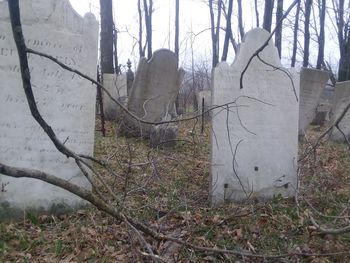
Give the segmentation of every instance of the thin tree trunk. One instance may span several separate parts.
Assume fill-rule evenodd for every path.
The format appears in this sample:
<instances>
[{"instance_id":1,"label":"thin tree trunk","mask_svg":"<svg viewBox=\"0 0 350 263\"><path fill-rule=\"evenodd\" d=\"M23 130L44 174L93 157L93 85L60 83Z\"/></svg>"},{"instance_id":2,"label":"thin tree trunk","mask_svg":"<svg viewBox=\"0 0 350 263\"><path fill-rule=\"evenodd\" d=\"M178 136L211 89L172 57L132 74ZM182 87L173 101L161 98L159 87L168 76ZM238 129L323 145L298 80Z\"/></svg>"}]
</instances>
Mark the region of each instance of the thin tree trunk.
<instances>
[{"instance_id":1,"label":"thin tree trunk","mask_svg":"<svg viewBox=\"0 0 350 263\"><path fill-rule=\"evenodd\" d=\"M265 0L264 15L263 28L269 32L271 32L272 20L273 10L274 4L274 0Z\"/></svg>"},{"instance_id":2,"label":"thin tree trunk","mask_svg":"<svg viewBox=\"0 0 350 263\"><path fill-rule=\"evenodd\" d=\"M303 67L308 67L309 63L309 55L310 37L310 32L309 28L310 18L311 12L312 0L306 0L305 5L305 13L304 32L304 50L303 63Z\"/></svg>"},{"instance_id":3,"label":"thin tree trunk","mask_svg":"<svg viewBox=\"0 0 350 263\"><path fill-rule=\"evenodd\" d=\"M259 27L259 16L258 5L257 0L254 0L255 9L256 23L256 27L260 28Z\"/></svg>"},{"instance_id":4,"label":"thin tree trunk","mask_svg":"<svg viewBox=\"0 0 350 263\"><path fill-rule=\"evenodd\" d=\"M243 41L244 33L245 35L243 24L242 6L242 0L237 0L238 6L238 23L240 35L241 42Z\"/></svg>"},{"instance_id":5,"label":"thin tree trunk","mask_svg":"<svg viewBox=\"0 0 350 263\"><path fill-rule=\"evenodd\" d=\"M218 0L217 20L216 29L215 36L216 34L216 44L215 46L216 50L215 55L216 53L215 60L215 66L218 64L219 60L219 56L220 38L220 34L221 18L222 0Z\"/></svg>"},{"instance_id":6,"label":"thin tree trunk","mask_svg":"<svg viewBox=\"0 0 350 263\"><path fill-rule=\"evenodd\" d=\"M138 42L139 50L139 54L140 58L145 56L144 50L143 47L143 35L142 18L142 13L141 4L141 0L138 0L137 6L138 8L139 27L139 38ZM100 0L102 1L104 0Z\"/></svg>"},{"instance_id":7,"label":"thin tree trunk","mask_svg":"<svg viewBox=\"0 0 350 263\"><path fill-rule=\"evenodd\" d=\"M113 36L114 52L114 60L115 70L115 74L120 74L120 69L118 59L118 32L115 26L115 24L113 24Z\"/></svg>"},{"instance_id":8,"label":"thin tree trunk","mask_svg":"<svg viewBox=\"0 0 350 263\"><path fill-rule=\"evenodd\" d=\"M177 59L178 61L179 59L179 4L180 6L179 1L180 0L176 0L175 5L175 52Z\"/></svg>"},{"instance_id":9,"label":"thin tree trunk","mask_svg":"<svg viewBox=\"0 0 350 263\"><path fill-rule=\"evenodd\" d=\"M293 46L291 62L291 67L295 67L296 59L297 48L298 40L299 22L300 9L300 5L301 1L299 1L297 5L295 19L294 27L293 38Z\"/></svg>"},{"instance_id":10,"label":"thin tree trunk","mask_svg":"<svg viewBox=\"0 0 350 263\"><path fill-rule=\"evenodd\" d=\"M152 14L153 4L153 0L149 0L149 5L147 4L147 0L143 0L144 4L145 22L146 28L147 54L148 59L150 59L152 56Z\"/></svg>"},{"instance_id":11,"label":"thin tree trunk","mask_svg":"<svg viewBox=\"0 0 350 263\"><path fill-rule=\"evenodd\" d=\"M214 15L213 4L213 0L209 0L209 9L210 15L211 29L212 47L212 67L214 68L216 65L216 56L217 58L216 50L217 52L216 46L217 40L215 32L215 22Z\"/></svg>"},{"instance_id":12,"label":"thin tree trunk","mask_svg":"<svg viewBox=\"0 0 350 263\"><path fill-rule=\"evenodd\" d=\"M281 55L282 47L282 23L281 25L277 27L275 35L275 44L277 48L280 57L281 59L282 53ZM277 0L276 20L276 25L280 21L283 15L283 0Z\"/></svg>"},{"instance_id":13,"label":"thin tree trunk","mask_svg":"<svg viewBox=\"0 0 350 263\"><path fill-rule=\"evenodd\" d=\"M100 10L101 20L101 36L100 41L101 63L101 73L109 73L113 74L114 70L113 59L114 59L113 52L113 21L112 4L112 0L100 0L100 6L101 12Z\"/></svg>"},{"instance_id":14,"label":"thin tree trunk","mask_svg":"<svg viewBox=\"0 0 350 263\"><path fill-rule=\"evenodd\" d=\"M228 9L226 19L226 29L224 43L223 47L223 51L221 61L226 61L228 53L228 49L229 45L230 37L232 34L231 21L233 5L233 0L229 0L228 7Z\"/></svg>"},{"instance_id":15,"label":"thin tree trunk","mask_svg":"<svg viewBox=\"0 0 350 263\"><path fill-rule=\"evenodd\" d=\"M318 50L317 64L316 67L317 69L321 69L322 65L324 65L324 56L325 36L325 22L326 4L326 0L318 0L319 10L320 18L319 23L320 21L320 31L318 39L318 45L319 43Z\"/></svg>"}]
</instances>

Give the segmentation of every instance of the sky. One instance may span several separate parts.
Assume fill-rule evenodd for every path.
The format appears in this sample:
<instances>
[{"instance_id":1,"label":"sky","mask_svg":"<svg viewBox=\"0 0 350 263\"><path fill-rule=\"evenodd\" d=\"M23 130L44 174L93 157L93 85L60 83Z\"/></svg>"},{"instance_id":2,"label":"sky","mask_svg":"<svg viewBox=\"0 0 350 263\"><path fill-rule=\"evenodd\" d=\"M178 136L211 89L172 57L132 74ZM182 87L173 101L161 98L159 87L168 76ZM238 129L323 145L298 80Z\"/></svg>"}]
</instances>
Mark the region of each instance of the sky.
<instances>
[{"instance_id":1,"label":"sky","mask_svg":"<svg viewBox=\"0 0 350 263\"><path fill-rule=\"evenodd\" d=\"M211 64L211 45L209 9L204 0L180 0L180 64L185 68L189 68L191 63L192 51L197 63ZM119 63L125 64L128 59L132 60L135 70L139 57L136 39L138 38L138 23L137 0L113 0L114 14L114 20L119 31L118 38L118 51ZM174 51L174 40L175 0L154 0L153 27L153 51L160 48L168 48ZM328 25L326 29L326 35L328 38L326 46L325 58L336 68L339 57L338 52L334 52L337 48L335 31L332 26ZM73 6L81 16L90 11L99 19L99 0L69 0ZM246 32L256 24L254 10L253 1L242 1L243 9L243 21ZM289 66L291 54L292 32L285 29L283 37L283 41L282 62L285 66ZM232 23L233 31L237 32L237 9L234 5L233 12ZM311 41L311 56L317 56L317 41ZM234 54L231 45L227 62L232 63L234 58ZM289 18L284 23L285 25L294 21L293 10ZM284 10L287 9L292 0L284 0ZM260 11L260 24L262 21L263 12ZM298 43L302 44L303 40L301 35ZM221 40L223 44L224 34L222 31ZM225 21L222 16L222 25L225 26ZM263 0L258 0L262 7Z\"/></svg>"}]
</instances>

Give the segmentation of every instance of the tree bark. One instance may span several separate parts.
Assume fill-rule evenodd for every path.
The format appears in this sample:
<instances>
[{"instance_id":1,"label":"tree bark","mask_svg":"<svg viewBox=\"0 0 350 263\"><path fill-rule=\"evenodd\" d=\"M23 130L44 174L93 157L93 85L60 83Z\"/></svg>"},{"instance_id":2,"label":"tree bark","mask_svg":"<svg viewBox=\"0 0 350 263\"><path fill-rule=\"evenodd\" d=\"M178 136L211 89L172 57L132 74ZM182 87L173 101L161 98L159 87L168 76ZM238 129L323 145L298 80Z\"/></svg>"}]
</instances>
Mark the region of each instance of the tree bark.
<instances>
[{"instance_id":1,"label":"tree bark","mask_svg":"<svg viewBox=\"0 0 350 263\"><path fill-rule=\"evenodd\" d=\"M243 40L244 34L245 34L243 25L243 21L242 6L242 0L237 0L238 8L238 23L240 35L241 43Z\"/></svg>"},{"instance_id":2,"label":"tree bark","mask_svg":"<svg viewBox=\"0 0 350 263\"><path fill-rule=\"evenodd\" d=\"M222 0L218 0L218 5L216 25L215 24L214 9L213 4L213 0L209 0L209 7L211 24L211 28L212 46L212 64L213 68L218 64L219 60L219 32L220 28L221 12Z\"/></svg>"},{"instance_id":3,"label":"tree bark","mask_svg":"<svg viewBox=\"0 0 350 263\"><path fill-rule=\"evenodd\" d=\"M255 11L256 21L256 27L259 28L259 16L258 5L257 0L254 0Z\"/></svg>"},{"instance_id":4,"label":"tree bark","mask_svg":"<svg viewBox=\"0 0 350 263\"><path fill-rule=\"evenodd\" d=\"M178 61L179 59L179 9L180 5L179 0L176 0L175 5L175 42L175 46L174 50Z\"/></svg>"},{"instance_id":5,"label":"tree bark","mask_svg":"<svg viewBox=\"0 0 350 263\"><path fill-rule=\"evenodd\" d=\"M138 0L137 4L138 10L139 28L139 41L138 39L139 54L140 58L144 57L145 55L145 53L143 47L143 35L142 18L142 13L141 4L141 0Z\"/></svg>"},{"instance_id":6,"label":"tree bark","mask_svg":"<svg viewBox=\"0 0 350 263\"><path fill-rule=\"evenodd\" d=\"M298 40L299 22L300 9L300 5L301 1L299 1L297 5L295 19L294 25L293 40L293 46L291 62L291 67L295 67L296 59L297 48Z\"/></svg>"},{"instance_id":7,"label":"tree bark","mask_svg":"<svg viewBox=\"0 0 350 263\"><path fill-rule=\"evenodd\" d=\"M147 50L147 57L149 60L152 56L152 22L153 4L153 0L149 0L149 4L148 5L147 0L144 0L144 8L145 18L146 32Z\"/></svg>"},{"instance_id":8,"label":"tree bark","mask_svg":"<svg viewBox=\"0 0 350 263\"><path fill-rule=\"evenodd\" d=\"M320 32L318 38L318 54L316 68L319 69L324 65L324 56L325 36L325 24L326 4L326 0L318 0L319 11L320 21L319 19L320 27Z\"/></svg>"},{"instance_id":9,"label":"tree bark","mask_svg":"<svg viewBox=\"0 0 350 263\"><path fill-rule=\"evenodd\" d=\"M101 55L101 73L107 73L114 74L114 66L113 59L114 61L113 48L113 21L112 4L112 0L100 0L100 4L101 28L100 49Z\"/></svg>"},{"instance_id":10,"label":"tree bark","mask_svg":"<svg viewBox=\"0 0 350 263\"><path fill-rule=\"evenodd\" d=\"M275 35L275 44L277 48L279 55L280 59L282 55L282 24L277 27ZM276 26L281 19L283 15L283 0L277 0L276 20Z\"/></svg>"},{"instance_id":11,"label":"tree bark","mask_svg":"<svg viewBox=\"0 0 350 263\"><path fill-rule=\"evenodd\" d=\"M228 7L228 9L226 19L226 27L224 43L223 47L223 51L221 61L226 61L228 53L228 49L230 40L230 37L232 34L231 20L232 14L233 4L233 0L229 0Z\"/></svg>"},{"instance_id":12,"label":"tree bark","mask_svg":"<svg viewBox=\"0 0 350 263\"><path fill-rule=\"evenodd\" d=\"M309 28L311 11L312 3L314 1L310 0L306 0L305 5L305 13L304 32L304 50L303 63L303 67L308 67L309 65L309 55L310 37L310 32Z\"/></svg>"},{"instance_id":13,"label":"tree bark","mask_svg":"<svg viewBox=\"0 0 350 263\"><path fill-rule=\"evenodd\" d=\"M273 10L274 4L274 0L265 0L264 15L263 28L269 32L271 32L272 20Z\"/></svg>"}]
</instances>

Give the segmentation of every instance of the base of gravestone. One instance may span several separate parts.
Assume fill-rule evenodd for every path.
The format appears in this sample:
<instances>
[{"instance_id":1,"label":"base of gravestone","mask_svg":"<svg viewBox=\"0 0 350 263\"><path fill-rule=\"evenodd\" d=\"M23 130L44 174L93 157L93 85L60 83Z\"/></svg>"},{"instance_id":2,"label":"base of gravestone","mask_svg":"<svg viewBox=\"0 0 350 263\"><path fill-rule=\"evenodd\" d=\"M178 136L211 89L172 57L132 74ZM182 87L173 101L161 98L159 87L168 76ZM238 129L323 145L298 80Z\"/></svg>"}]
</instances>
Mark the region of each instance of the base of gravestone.
<instances>
[{"instance_id":1,"label":"base of gravestone","mask_svg":"<svg viewBox=\"0 0 350 263\"><path fill-rule=\"evenodd\" d=\"M316 126L324 126L327 120L328 111L317 111L315 117L311 123L311 125Z\"/></svg>"},{"instance_id":2,"label":"base of gravestone","mask_svg":"<svg viewBox=\"0 0 350 263\"><path fill-rule=\"evenodd\" d=\"M161 147L174 147L176 144L177 137L178 131L178 126L173 124L162 124L160 125L153 125L151 129L150 138L150 147L154 148Z\"/></svg>"}]
</instances>

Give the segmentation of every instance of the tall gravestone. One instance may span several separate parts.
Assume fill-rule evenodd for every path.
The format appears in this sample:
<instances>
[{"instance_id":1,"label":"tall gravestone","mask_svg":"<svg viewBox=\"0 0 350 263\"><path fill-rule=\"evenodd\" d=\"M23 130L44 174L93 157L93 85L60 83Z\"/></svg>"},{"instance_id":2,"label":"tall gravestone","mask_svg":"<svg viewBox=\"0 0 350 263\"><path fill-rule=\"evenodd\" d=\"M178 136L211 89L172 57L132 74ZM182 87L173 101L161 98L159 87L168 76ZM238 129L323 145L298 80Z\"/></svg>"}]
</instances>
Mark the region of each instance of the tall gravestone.
<instances>
[{"instance_id":1,"label":"tall gravestone","mask_svg":"<svg viewBox=\"0 0 350 263\"><path fill-rule=\"evenodd\" d=\"M331 124L333 124L340 116L346 107L350 102L350 81L346 81L344 82L340 82L336 83L335 90L334 99L333 103L332 110ZM334 127L331 134L331 139L335 141L341 142L345 142L346 140L350 140L350 112L348 111L340 122L339 125L341 132L336 128Z\"/></svg>"},{"instance_id":2,"label":"tall gravestone","mask_svg":"<svg viewBox=\"0 0 350 263\"><path fill-rule=\"evenodd\" d=\"M11 29L7 2L0 2L0 133L0 161L7 165L40 170L60 177L85 188L91 188L89 183L77 167L75 162L58 152L48 137L34 120L29 111L22 85L18 56ZM53 129L61 142L65 142L66 146L80 154L92 155L94 142L95 107L96 87L89 82L73 73L66 71L48 59L30 54L28 58L33 89L37 105L43 117ZM98 24L93 14L86 14L83 18L74 11L68 0L33 0L31 1L20 1L21 20L26 44L30 48L51 55L71 67L79 70L90 76L96 76L97 54ZM19 213L23 216L23 210L48 210L54 212L55 208L64 207L74 207L81 204L82 200L64 190L38 180L21 178L15 179L0 174L0 217L14 216Z\"/></svg>"},{"instance_id":3,"label":"tall gravestone","mask_svg":"<svg viewBox=\"0 0 350 263\"><path fill-rule=\"evenodd\" d=\"M211 161L211 187L210 191L212 204L216 205L225 201L241 201L248 197L262 199L271 197L278 194L285 196L294 196L297 184L297 161L299 104L297 99L299 95L299 75L293 71L290 79L284 72L275 68L283 69L278 54L277 50L271 41L259 56L265 63L255 57L244 75L243 84L243 89L240 89L240 76L250 57L267 40L269 33L262 29L253 29L247 33L236 57L234 63L230 66L226 63L221 63L213 70L213 106L224 105L212 112ZM291 77L294 83L293 88Z\"/></svg>"},{"instance_id":4,"label":"tall gravestone","mask_svg":"<svg viewBox=\"0 0 350 263\"><path fill-rule=\"evenodd\" d=\"M170 119L176 115L175 104L175 100L180 88L180 87L184 74L184 69L178 69L178 62L175 53L166 49L161 49L154 52L152 57L148 62L144 57L140 60L133 84L128 101L128 109L137 116L146 121L153 122L157 122ZM151 125L141 123L130 117L126 116L125 125L123 129L124 132L139 136L140 135L145 138L149 137L151 129Z\"/></svg>"},{"instance_id":5,"label":"tall gravestone","mask_svg":"<svg viewBox=\"0 0 350 263\"><path fill-rule=\"evenodd\" d=\"M300 75L300 95L299 118L299 135L304 135L308 127L315 117L316 115L317 106L320 100L321 95L330 77L330 73L326 71L319 70L307 68L302 68Z\"/></svg>"},{"instance_id":6,"label":"tall gravestone","mask_svg":"<svg viewBox=\"0 0 350 263\"><path fill-rule=\"evenodd\" d=\"M110 74L103 74L103 85L109 92L113 98L124 104L126 100L127 96L127 79L125 74L120 75ZM118 109L118 104L115 103L107 94L103 93L103 100L104 116L106 120L115 120L117 117L118 111L121 112Z\"/></svg>"}]
</instances>

